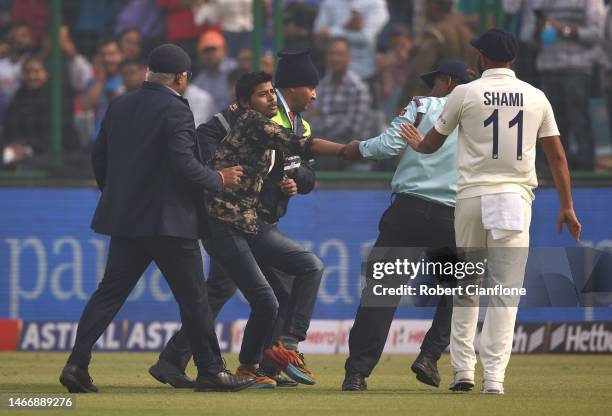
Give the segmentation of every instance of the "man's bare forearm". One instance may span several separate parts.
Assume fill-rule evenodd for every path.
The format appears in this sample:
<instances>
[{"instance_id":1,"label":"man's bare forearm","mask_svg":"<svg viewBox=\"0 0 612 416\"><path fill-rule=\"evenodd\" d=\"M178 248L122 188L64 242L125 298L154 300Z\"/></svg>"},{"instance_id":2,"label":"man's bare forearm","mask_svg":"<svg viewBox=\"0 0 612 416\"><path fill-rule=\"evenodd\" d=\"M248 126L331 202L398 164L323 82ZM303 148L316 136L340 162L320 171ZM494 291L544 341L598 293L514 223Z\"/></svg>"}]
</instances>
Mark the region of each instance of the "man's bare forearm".
<instances>
[{"instance_id":1,"label":"man's bare forearm","mask_svg":"<svg viewBox=\"0 0 612 416\"><path fill-rule=\"evenodd\" d=\"M436 152L443 144L447 136L442 135L435 130L435 128L431 128L424 138L418 145L417 151L421 153L430 154Z\"/></svg>"},{"instance_id":2,"label":"man's bare forearm","mask_svg":"<svg viewBox=\"0 0 612 416\"><path fill-rule=\"evenodd\" d=\"M344 145L326 140L322 139L318 139L313 139L310 147L310 151L312 155L319 156L329 156L336 157L340 155L344 146Z\"/></svg>"},{"instance_id":3,"label":"man's bare forearm","mask_svg":"<svg viewBox=\"0 0 612 416\"><path fill-rule=\"evenodd\" d=\"M559 136L554 136L547 138L543 138L541 142L548 161L549 167L557 190L559 194L561 208L564 209L573 208L573 203L571 189L571 183L567 161L564 149L561 143Z\"/></svg>"}]
</instances>

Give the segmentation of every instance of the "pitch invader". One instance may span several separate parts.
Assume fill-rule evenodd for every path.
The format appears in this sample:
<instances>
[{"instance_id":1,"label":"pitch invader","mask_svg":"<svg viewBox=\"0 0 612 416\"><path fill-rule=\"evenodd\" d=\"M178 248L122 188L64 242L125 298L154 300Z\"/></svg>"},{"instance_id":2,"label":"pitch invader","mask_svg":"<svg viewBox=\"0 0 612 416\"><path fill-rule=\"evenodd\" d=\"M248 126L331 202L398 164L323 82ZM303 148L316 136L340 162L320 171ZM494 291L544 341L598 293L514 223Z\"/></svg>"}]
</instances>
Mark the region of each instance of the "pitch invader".
<instances>
[{"instance_id":1,"label":"pitch invader","mask_svg":"<svg viewBox=\"0 0 612 416\"><path fill-rule=\"evenodd\" d=\"M557 220L559 232L564 222L575 239L579 239L581 227L574 211L567 163L551 105L543 92L518 79L510 68L516 56L518 42L511 33L498 29L492 29L471 42L480 53L479 62L484 72L479 80L458 87L451 93L438 121L424 138L413 125L402 125L403 136L414 150L424 153L435 152L455 128L459 128L458 166L459 173L455 223L457 248L485 251L488 259L488 275L492 286L499 284L505 287L522 287L529 246L529 230L534 189L537 185L535 165L536 140L540 140L550 166L561 204ZM490 296L480 342L480 355L484 369L483 393L504 394L503 383L512 348L513 332L519 296L498 296ZM450 389L464 391L473 389L476 357L473 343L478 319L478 301L477 297L455 296L451 329L451 362L455 375Z\"/></svg>"}]
</instances>

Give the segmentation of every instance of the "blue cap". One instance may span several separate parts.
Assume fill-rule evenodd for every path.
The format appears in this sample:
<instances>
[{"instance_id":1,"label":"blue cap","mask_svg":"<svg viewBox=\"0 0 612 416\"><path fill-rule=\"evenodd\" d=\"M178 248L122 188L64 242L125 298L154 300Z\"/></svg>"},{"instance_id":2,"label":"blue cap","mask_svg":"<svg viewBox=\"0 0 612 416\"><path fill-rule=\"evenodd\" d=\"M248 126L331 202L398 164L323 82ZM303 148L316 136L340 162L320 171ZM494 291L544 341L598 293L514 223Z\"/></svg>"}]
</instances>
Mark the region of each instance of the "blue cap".
<instances>
[{"instance_id":1,"label":"blue cap","mask_svg":"<svg viewBox=\"0 0 612 416\"><path fill-rule=\"evenodd\" d=\"M471 40L470 44L480 51L486 56L496 62L508 62L514 60L517 54L518 44L516 37L510 32L502 29L494 28Z\"/></svg>"},{"instance_id":2,"label":"blue cap","mask_svg":"<svg viewBox=\"0 0 612 416\"><path fill-rule=\"evenodd\" d=\"M448 75L458 79L463 83L469 83L474 79L475 71L464 62L459 60L446 60L434 71L421 75L421 78L429 88L433 88L435 77L440 74Z\"/></svg>"}]
</instances>

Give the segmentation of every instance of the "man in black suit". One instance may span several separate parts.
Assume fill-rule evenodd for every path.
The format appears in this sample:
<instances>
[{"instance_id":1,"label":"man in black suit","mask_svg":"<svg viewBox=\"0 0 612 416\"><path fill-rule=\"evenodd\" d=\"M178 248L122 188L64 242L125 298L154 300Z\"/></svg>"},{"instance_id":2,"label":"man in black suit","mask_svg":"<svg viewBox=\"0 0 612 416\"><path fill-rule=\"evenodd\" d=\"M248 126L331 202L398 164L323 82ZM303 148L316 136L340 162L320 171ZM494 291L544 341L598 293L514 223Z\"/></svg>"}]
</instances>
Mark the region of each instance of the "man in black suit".
<instances>
[{"instance_id":1,"label":"man in black suit","mask_svg":"<svg viewBox=\"0 0 612 416\"><path fill-rule=\"evenodd\" d=\"M238 391L254 383L252 378L235 376L225 370L214 329L203 276L202 258L198 243L198 215L203 202L193 198L205 189L217 192L240 181L241 168L234 167L216 172L204 167L199 160L193 117L187 102L181 95L185 90L190 77L191 58L179 47L170 43L154 48L149 57L147 80L142 87L113 101L107 111L92 153L92 160L95 178L102 193L91 226L96 232L111 236L106 270L102 280L86 306L80 320L74 347L59 380L71 392L98 392L88 373L92 346L110 323L151 261L155 262L165 277L179 305L182 323L187 332L198 371L195 391Z\"/></svg>"}]
</instances>

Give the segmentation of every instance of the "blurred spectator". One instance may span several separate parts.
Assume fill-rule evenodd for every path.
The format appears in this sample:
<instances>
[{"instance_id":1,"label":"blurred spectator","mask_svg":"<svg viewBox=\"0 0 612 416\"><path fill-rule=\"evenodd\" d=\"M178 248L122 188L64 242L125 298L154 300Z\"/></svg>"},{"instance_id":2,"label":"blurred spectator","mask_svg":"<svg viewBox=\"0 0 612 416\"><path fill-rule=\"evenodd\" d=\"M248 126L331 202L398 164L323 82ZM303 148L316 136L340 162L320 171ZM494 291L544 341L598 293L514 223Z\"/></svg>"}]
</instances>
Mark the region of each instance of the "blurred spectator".
<instances>
[{"instance_id":1,"label":"blurred spectator","mask_svg":"<svg viewBox=\"0 0 612 416\"><path fill-rule=\"evenodd\" d=\"M274 75L275 67L275 61L273 52L269 51L265 51L267 52L263 53L260 59L260 67L261 71L262 71L273 76Z\"/></svg>"},{"instance_id":2,"label":"blurred spectator","mask_svg":"<svg viewBox=\"0 0 612 416\"><path fill-rule=\"evenodd\" d=\"M125 0L80 0L79 14L74 27L70 29L75 33L75 40L78 50L90 59L96 54L96 50L101 40L113 34L116 26L116 18L125 5Z\"/></svg>"},{"instance_id":3,"label":"blurred spectator","mask_svg":"<svg viewBox=\"0 0 612 416\"><path fill-rule=\"evenodd\" d=\"M194 9L194 20L197 26L201 26L205 24L221 26L223 35L227 43L227 55L233 58L236 57L239 50L243 48L247 48L251 46L251 33L253 29L253 16L252 12L253 0L200 0L201 4Z\"/></svg>"},{"instance_id":4,"label":"blurred spectator","mask_svg":"<svg viewBox=\"0 0 612 416\"><path fill-rule=\"evenodd\" d=\"M570 167L575 169L590 170L594 168L595 149L589 108L590 96L590 79L593 73L595 58L595 48L602 40L605 12L603 0L537 0L535 7L537 18L535 36L541 39L541 46L537 61L537 67L540 72L542 89L550 101L558 121L561 138L567 153ZM575 141L577 152L572 152L571 139Z\"/></svg>"},{"instance_id":5,"label":"blurred spectator","mask_svg":"<svg viewBox=\"0 0 612 416\"><path fill-rule=\"evenodd\" d=\"M122 61L119 67L124 89L125 92L129 92L134 90L140 87L143 83L146 77L146 72L147 68L144 62L139 60L133 59L127 59Z\"/></svg>"},{"instance_id":6,"label":"blurred spectator","mask_svg":"<svg viewBox=\"0 0 612 416\"><path fill-rule=\"evenodd\" d=\"M0 0L0 38L4 38L10 29L13 24L14 19L12 18L10 8L10 4L3 4L7 2Z\"/></svg>"},{"instance_id":7,"label":"blurred spectator","mask_svg":"<svg viewBox=\"0 0 612 416\"><path fill-rule=\"evenodd\" d=\"M9 31L6 38L9 45L8 56L0 60L0 115L3 114L5 107L19 87L22 71L22 65L28 54L34 51L36 47L33 35L30 28L27 24L20 22L15 22Z\"/></svg>"},{"instance_id":8,"label":"blurred spectator","mask_svg":"<svg viewBox=\"0 0 612 416\"><path fill-rule=\"evenodd\" d=\"M0 59L3 59L8 57L10 52L10 46L8 42L5 38L0 38Z\"/></svg>"},{"instance_id":9,"label":"blurred spectator","mask_svg":"<svg viewBox=\"0 0 612 416\"><path fill-rule=\"evenodd\" d=\"M400 25L394 25L389 32L389 49L379 57L378 73L375 85L376 98L385 112L388 118L392 116L397 104L400 92L408 77L408 69L410 61L410 54L412 47L412 38L407 27Z\"/></svg>"},{"instance_id":10,"label":"blurred spectator","mask_svg":"<svg viewBox=\"0 0 612 416\"><path fill-rule=\"evenodd\" d=\"M387 0L387 3L390 16L390 22L393 27L398 25L411 27L413 26L414 14L415 12L414 1L398 0Z\"/></svg>"},{"instance_id":11,"label":"blurred spectator","mask_svg":"<svg viewBox=\"0 0 612 416\"><path fill-rule=\"evenodd\" d=\"M519 46L516 61L514 67L518 78L535 86L539 86L539 79L536 66L536 62L538 51L538 46L534 39L535 21L536 19L533 6L536 0L503 0L503 7L506 16L505 28L509 29L514 16L517 22L516 29Z\"/></svg>"},{"instance_id":12,"label":"blurred spectator","mask_svg":"<svg viewBox=\"0 0 612 416\"><path fill-rule=\"evenodd\" d=\"M67 78L67 80L74 91L78 92L82 91L93 76L93 67L86 58L77 51L75 44L66 25L60 28L60 47L65 64L62 68L65 72L62 77L63 79ZM47 61L50 59L51 47L50 35L44 36L41 53Z\"/></svg>"},{"instance_id":13,"label":"blurred spectator","mask_svg":"<svg viewBox=\"0 0 612 416\"><path fill-rule=\"evenodd\" d=\"M225 40L219 32L215 31L206 31L200 38L198 45L198 62L201 68L194 80L193 84L208 92L213 97L215 105L215 113L229 105L233 100L227 89L227 79L228 75L236 66L236 62L232 59L226 57L225 49L226 47Z\"/></svg>"},{"instance_id":14,"label":"blurred spectator","mask_svg":"<svg viewBox=\"0 0 612 416\"><path fill-rule=\"evenodd\" d=\"M470 40L474 37L474 33L468 26L462 16L455 12L453 0L428 0L425 4L425 14L428 24L419 42L415 46L408 69L409 77L398 102L398 108L402 108L416 96L427 94L427 89L418 75L430 72L440 65L443 61L452 59L461 60L471 65L477 66L477 51L470 44Z\"/></svg>"},{"instance_id":15,"label":"blurred spectator","mask_svg":"<svg viewBox=\"0 0 612 416\"><path fill-rule=\"evenodd\" d=\"M3 143L5 161L19 162L29 158L41 165L48 163L52 151L51 128L51 89L48 72L44 65L43 57L38 56L30 56L23 63L23 83L11 100L7 110L4 122ZM64 148L70 148L74 143L75 136L72 124L73 111L72 92L65 87L62 96L62 133Z\"/></svg>"},{"instance_id":16,"label":"blurred spectator","mask_svg":"<svg viewBox=\"0 0 612 416\"><path fill-rule=\"evenodd\" d=\"M210 120L217 111L213 98L209 93L193 84L189 84L183 96L186 98L193 113L195 125L195 127Z\"/></svg>"},{"instance_id":17,"label":"blurred spectator","mask_svg":"<svg viewBox=\"0 0 612 416\"><path fill-rule=\"evenodd\" d=\"M351 51L351 70L364 80L371 80L376 74L375 52L377 36L389 19L387 6L384 0L323 0L320 6L319 13L316 19L314 29L318 37L324 41L333 38L341 37L349 40Z\"/></svg>"},{"instance_id":18,"label":"blurred spectator","mask_svg":"<svg viewBox=\"0 0 612 416\"><path fill-rule=\"evenodd\" d=\"M484 2L484 7L486 7L489 12L486 24L487 27L493 27L495 24L495 11L497 6L496 2L505 0L456 0L456 8L460 14L464 17L465 21L472 30L477 33L480 31L481 19L480 10L481 12Z\"/></svg>"},{"instance_id":19,"label":"blurred spectator","mask_svg":"<svg viewBox=\"0 0 612 416\"><path fill-rule=\"evenodd\" d=\"M242 48L238 53L236 58L237 68L244 71L244 72L248 72L252 71L253 67L253 63L254 55L252 50L248 48Z\"/></svg>"},{"instance_id":20,"label":"blurred spectator","mask_svg":"<svg viewBox=\"0 0 612 416\"><path fill-rule=\"evenodd\" d=\"M157 0L130 0L121 11L117 17L117 24L115 33L122 33L131 28L137 28L143 37L149 39L157 39L162 38L165 34L165 29L164 12L159 5Z\"/></svg>"},{"instance_id":21,"label":"blurred spectator","mask_svg":"<svg viewBox=\"0 0 612 416\"><path fill-rule=\"evenodd\" d=\"M325 50L319 43L315 42L314 31L314 24L318 11L317 7L304 2L296 2L288 5L284 10L283 31L283 36L284 48L287 50L300 50L311 49L311 58L315 66L321 74L324 72L325 60Z\"/></svg>"},{"instance_id":22,"label":"blurred spectator","mask_svg":"<svg viewBox=\"0 0 612 416\"><path fill-rule=\"evenodd\" d=\"M296 2L288 5L285 9L283 15L283 29L284 47L288 50L302 50L313 47L313 32L314 24L317 14L317 8L307 3Z\"/></svg>"},{"instance_id":23,"label":"blurred spectator","mask_svg":"<svg viewBox=\"0 0 612 416\"><path fill-rule=\"evenodd\" d=\"M327 65L328 71L317 87L317 100L309 113L313 130L313 136L322 137L341 143L347 143L352 140L362 138L368 135L371 106L371 98L368 87L354 72L349 69L351 60L350 46L348 40L341 38L330 40L327 52Z\"/></svg>"},{"instance_id":24,"label":"blurred spectator","mask_svg":"<svg viewBox=\"0 0 612 416\"><path fill-rule=\"evenodd\" d=\"M40 42L47 33L50 20L50 4L49 0L14 0L11 9L11 14L13 21L21 21L29 25L36 40Z\"/></svg>"},{"instance_id":25,"label":"blurred spectator","mask_svg":"<svg viewBox=\"0 0 612 416\"><path fill-rule=\"evenodd\" d=\"M232 97L235 97L236 94L235 89L236 84L238 80L239 79L248 72L252 72L250 70L248 71L238 68L237 68L233 70L228 74L227 83L226 85L228 90L228 94Z\"/></svg>"},{"instance_id":26,"label":"blurred spectator","mask_svg":"<svg viewBox=\"0 0 612 416\"><path fill-rule=\"evenodd\" d=\"M119 66L123 58L117 41L113 39L107 39L101 43L98 53L94 59L94 78L89 81L85 87L82 104L84 111L93 110L94 114L94 130L92 133L92 140L97 136L101 122L111 99L119 95L123 92L123 84L121 75L119 71Z\"/></svg>"},{"instance_id":27,"label":"blurred spectator","mask_svg":"<svg viewBox=\"0 0 612 416\"><path fill-rule=\"evenodd\" d=\"M196 48L198 36L204 29L200 28L195 24L193 8L201 3L201 0L158 0L158 4L165 11L166 19L166 32L165 39L170 42L177 44L185 49L192 59L196 57Z\"/></svg>"},{"instance_id":28,"label":"blurred spectator","mask_svg":"<svg viewBox=\"0 0 612 416\"><path fill-rule=\"evenodd\" d=\"M142 59L143 41L142 35L139 29L133 27L131 28L127 28L119 35L118 42L121 51L124 59L135 60Z\"/></svg>"}]
</instances>

